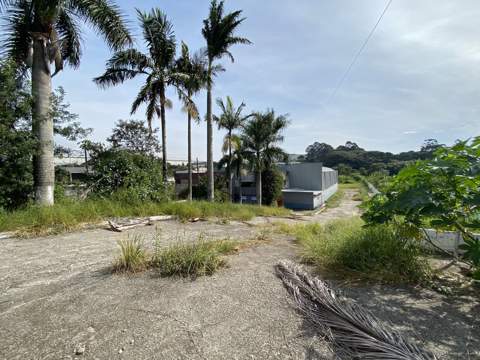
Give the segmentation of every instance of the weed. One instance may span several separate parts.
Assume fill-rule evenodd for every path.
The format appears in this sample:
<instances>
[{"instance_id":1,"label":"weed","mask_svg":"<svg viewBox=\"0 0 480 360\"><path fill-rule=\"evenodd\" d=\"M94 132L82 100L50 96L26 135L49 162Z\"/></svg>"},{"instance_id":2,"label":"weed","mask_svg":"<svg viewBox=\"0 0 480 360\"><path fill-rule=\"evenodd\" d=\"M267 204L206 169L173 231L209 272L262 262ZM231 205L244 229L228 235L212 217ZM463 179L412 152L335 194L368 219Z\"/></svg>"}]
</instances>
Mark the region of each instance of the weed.
<instances>
[{"instance_id":1,"label":"weed","mask_svg":"<svg viewBox=\"0 0 480 360\"><path fill-rule=\"evenodd\" d=\"M420 247L413 241L403 240L398 231L391 226L382 225L366 228L362 227L363 223L359 218L350 218L352 219L337 220L323 226L319 224L295 225L279 225L280 231L294 236L302 247L301 254L303 262L313 265L320 269L326 269L337 273L342 272L352 275L360 275L364 278L379 280L383 282L402 283L419 283L428 279L430 275L429 266L422 260Z\"/></svg>"},{"instance_id":2,"label":"weed","mask_svg":"<svg viewBox=\"0 0 480 360\"><path fill-rule=\"evenodd\" d=\"M146 269L148 264L148 257L145 249L143 243L143 238L139 236L135 236L132 238L128 238L123 240L117 241L120 248L120 254L114 262L113 267L114 272L130 272L135 273Z\"/></svg>"}]
</instances>

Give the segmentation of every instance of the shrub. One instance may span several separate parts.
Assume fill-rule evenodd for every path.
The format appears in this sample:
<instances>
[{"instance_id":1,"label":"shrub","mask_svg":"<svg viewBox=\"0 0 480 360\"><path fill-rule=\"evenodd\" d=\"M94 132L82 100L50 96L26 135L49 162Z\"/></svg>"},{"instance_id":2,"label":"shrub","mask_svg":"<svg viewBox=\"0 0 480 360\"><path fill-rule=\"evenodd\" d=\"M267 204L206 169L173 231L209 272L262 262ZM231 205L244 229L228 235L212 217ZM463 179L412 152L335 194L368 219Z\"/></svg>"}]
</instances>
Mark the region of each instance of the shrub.
<instances>
[{"instance_id":1,"label":"shrub","mask_svg":"<svg viewBox=\"0 0 480 360\"><path fill-rule=\"evenodd\" d=\"M198 241L193 243L180 243L172 245L164 249L157 248L152 261L153 266L158 269L162 276L177 276L194 278L205 275L211 275L220 268L226 266L226 261L220 256L232 253L235 249L235 243L229 240L211 241L205 241L201 236Z\"/></svg>"},{"instance_id":2,"label":"shrub","mask_svg":"<svg viewBox=\"0 0 480 360\"><path fill-rule=\"evenodd\" d=\"M168 197L171 190L165 188L162 178L161 164L159 160L151 156L120 149L110 149L99 153L94 162L94 175L92 181L92 189L94 194L102 196L111 196L116 193L120 193L121 199L131 202L139 202L147 200L158 201L163 201Z\"/></svg>"},{"instance_id":3,"label":"shrub","mask_svg":"<svg viewBox=\"0 0 480 360\"><path fill-rule=\"evenodd\" d=\"M282 174L275 166L262 172L262 201L263 205L272 205L275 201L281 197L283 187L284 183L284 178Z\"/></svg>"},{"instance_id":4,"label":"shrub","mask_svg":"<svg viewBox=\"0 0 480 360\"><path fill-rule=\"evenodd\" d=\"M421 259L421 251L419 245L413 240L408 240L401 230L388 225L379 225L367 228L362 227L363 223L359 218L353 218L334 221L323 226L318 224L283 226L281 230L295 236L302 247L301 256L304 262L315 266L320 269L325 269L337 272L342 270L348 274L361 274L363 278L376 279L385 282L419 283L429 278L430 269L425 261Z\"/></svg>"},{"instance_id":5,"label":"shrub","mask_svg":"<svg viewBox=\"0 0 480 360\"><path fill-rule=\"evenodd\" d=\"M114 272L136 272L141 271L146 269L148 260L146 252L144 247L142 238L139 236L135 236L135 237L122 240L119 241L118 244L120 248L120 254L114 262L113 267Z\"/></svg>"}]
</instances>

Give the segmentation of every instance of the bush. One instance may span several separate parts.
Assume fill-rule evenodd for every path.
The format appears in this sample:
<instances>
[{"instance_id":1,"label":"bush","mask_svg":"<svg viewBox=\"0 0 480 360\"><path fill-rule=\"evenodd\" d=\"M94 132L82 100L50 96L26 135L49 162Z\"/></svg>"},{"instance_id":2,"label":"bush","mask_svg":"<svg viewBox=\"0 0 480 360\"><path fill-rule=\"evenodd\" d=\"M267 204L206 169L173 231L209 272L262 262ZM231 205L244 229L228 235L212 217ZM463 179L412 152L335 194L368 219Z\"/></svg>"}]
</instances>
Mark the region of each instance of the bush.
<instances>
[{"instance_id":1,"label":"bush","mask_svg":"<svg viewBox=\"0 0 480 360\"><path fill-rule=\"evenodd\" d=\"M315 266L320 269L326 269L336 273L343 270L347 275L359 274L368 279L375 279L385 282L418 283L428 279L430 271L429 267L421 257L421 249L415 240L407 240L402 231L392 226L382 225L367 228L362 227L363 222L358 218L333 221L323 226L318 224L283 226L282 230L295 236L302 247L301 257L304 262Z\"/></svg>"},{"instance_id":2,"label":"bush","mask_svg":"<svg viewBox=\"0 0 480 360\"><path fill-rule=\"evenodd\" d=\"M165 249L159 248L155 252L152 263L153 267L157 268L162 276L177 276L194 278L205 275L212 275L220 268L226 266L226 261L220 256L230 254L235 251L236 247L234 242L229 240L211 241L206 241L201 237L196 243L181 243L172 245Z\"/></svg>"},{"instance_id":3,"label":"bush","mask_svg":"<svg viewBox=\"0 0 480 360\"><path fill-rule=\"evenodd\" d=\"M121 240L118 243L120 250L120 254L114 262L113 267L114 272L136 272L141 271L146 269L148 260L146 252L144 247L142 238L139 236L135 236L134 238Z\"/></svg>"},{"instance_id":4,"label":"bush","mask_svg":"<svg viewBox=\"0 0 480 360\"><path fill-rule=\"evenodd\" d=\"M284 183L284 178L281 172L275 167L275 168L268 169L262 172L262 204L270 206L281 197L283 187Z\"/></svg>"},{"instance_id":5,"label":"bush","mask_svg":"<svg viewBox=\"0 0 480 360\"><path fill-rule=\"evenodd\" d=\"M214 194L216 202L224 202L228 201L228 185L225 176L216 175L214 185L215 189L215 194ZM198 185L192 186L192 195L193 199L200 200L207 200L207 178L208 177L204 176L200 178ZM180 198L185 199L188 197L188 188L182 191L179 195Z\"/></svg>"},{"instance_id":6,"label":"bush","mask_svg":"<svg viewBox=\"0 0 480 360\"><path fill-rule=\"evenodd\" d=\"M171 189L166 189L162 179L161 162L157 159L151 156L120 149L109 149L98 154L94 162L94 175L92 181L93 184L92 189L94 194L102 196L111 196L116 194L123 200L131 202L139 202L148 200L155 201L163 201L170 196Z\"/></svg>"}]
</instances>

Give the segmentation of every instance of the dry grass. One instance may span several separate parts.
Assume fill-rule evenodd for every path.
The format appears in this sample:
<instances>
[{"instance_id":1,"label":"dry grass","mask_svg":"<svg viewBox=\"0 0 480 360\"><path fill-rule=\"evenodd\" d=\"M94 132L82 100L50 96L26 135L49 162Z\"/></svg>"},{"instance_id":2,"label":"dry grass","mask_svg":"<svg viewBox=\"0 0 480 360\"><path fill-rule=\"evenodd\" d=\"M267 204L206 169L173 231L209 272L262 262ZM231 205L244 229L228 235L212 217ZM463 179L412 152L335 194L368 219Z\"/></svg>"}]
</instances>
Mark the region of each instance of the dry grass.
<instances>
[{"instance_id":1,"label":"dry grass","mask_svg":"<svg viewBox=\"0 0 480 360\"><path fill-rule=\"evenodd\" d=\"M143 239L142 237L137 235L132 238L128 238L123 240L118 241L118 245L120 249L120 253L113 263L113 272L126 272L133 273L145 270L148 265L148 256L144 246Z\"/></svg>"}]
</instances>

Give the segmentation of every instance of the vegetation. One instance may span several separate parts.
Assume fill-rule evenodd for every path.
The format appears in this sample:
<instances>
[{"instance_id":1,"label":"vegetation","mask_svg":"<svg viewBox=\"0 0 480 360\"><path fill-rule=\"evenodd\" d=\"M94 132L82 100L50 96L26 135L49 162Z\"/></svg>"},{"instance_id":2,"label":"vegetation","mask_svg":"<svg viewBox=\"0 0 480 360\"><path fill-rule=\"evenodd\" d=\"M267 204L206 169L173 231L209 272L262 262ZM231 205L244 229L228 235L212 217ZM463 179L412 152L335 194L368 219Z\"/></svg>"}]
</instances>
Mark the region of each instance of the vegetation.
<instances>
[{"instance_id":1,"label":"vegetation","mask_svg":"<svg viewBox=\"0 0 480 360\"><path fill-rule=\"evenodd\" d=\"M120 196L120 199L111 198L101 199L89 199L82 201L65 200L50 207L32 206L10 212L0 212L0 231L17 231L19 235L30 236L52 234L75 230L89 224L94 224L109 218L119 217L146 216L159 215L163 214L176 216L181 220L185 221L192 218L210 218L214 217L223 219L244 221L249 220L256 216L284 216L289 214L288 210L281 208L263 207L225 203L193 202L189 203L183 202L164 202L160 203L151 201L125 201L125 197Z\"/></svg>"},{"instance_id":2,"label":"vegetation","mask_svg":"<svg viewBox=\"0 0 480 360\"><path fill-rule=\"evenodd\" d=\"M172 24L161 10L154 8L148 13L137 10L138 17L143 33L144 41L148 50L148 55L143 53L139 50L133 48L117 51L107 63L105 73L93 80L101 87L115 86L139 76L146 76L145 81L132 105L131 114L135 113L142 104L146 104L146 118L151 128L152 121L155 116L160 117L162 142L162 170L164 184L167 180L167 149L166 120L165 109L171 107L172 103L166 96L167 85L177 85L177 80L182 77L175 67L176 41Z\"/></svg>"},{"instance_id":3,"label":"vegetation","mask_svg":"<svg viewBox=\"0 0 480 360\"><path fill-rule=\"evenodd\" d=\"M34 158L37 141L31 130L32 126L32 104L33 100L30 91L31 84L19 74L17 65L11 60L0 60L0 141L2 145L0 151L0 208L11 210L24 205L34 198L34 169L32 165L32 158ZM91 130L82 128L77 120L77 115L69 111L69 105L65 99L65 91L60 87L51 93L51 102L50 113L53 123L54 134L63 137L68 140L78 140L89 134ZM56 152L65 152L69 149L62 150L57 147Z\"/></svg>"},{"instance_id":4,"label":"vegetation","mask_svg":"<svg viewBox=\"0 0 480 360\"><path fill-rule=\"evenodd\" d=\"M384 282L419 283L429 278L430 270L427 264L421 257L421 252L417 242L409 240L408 235L399 228L388 225L379 225L372 227L364 228L361 220L357 218L353 218L334 221L323 226L319 224L295 225L280 225L281 231L294 235L302 247L301 256L303 262L316 266L318 270L326 270L334 274L341 274L346 277L378 280Z\"/></svg>"},{"instance_id":5,"label":"vegetation","mask_svg":"<svg viewBox=\"0 0 480 360\"><path fill-rule=\"evenodd\" d=\"M262 172L262 204L267 206L276 205L276 201L281 198L282 192L284 185L284 176L278 168L274 166L270 166L270 167Z\"/></svg>"},{"instance_id":6,"label":"vegetation","mask_svg":"<svg viewBox=\"0 0 480 360\"><path fill-rule=\"evenodd\" d=\"M194 103L191 99L195 94L199 93L201 89L205 87L207 79L206 66L203 55L200 52L191 57L188 46L182 42L182 48L181 57L177 60L175 65L178 72L186 76L178 80L178 85L180 90L179 97L184 100L184 107L187 113L187 121L188 127L187 136L188 158L187 162L188 174L188 181L187 200L192 201L193 197L192 162L192 139L191 135L192 123L192 118L200 122L200 117L197 109ZM180 92L183 91L186 97Z\"/></svg>"},{"instance_id":7,"label":"vegetation","mask_svg":"<svg viewBox=\"0 0 480 360\"><path fill-rule=\"evenodd\" d=\"M54 201L54 143L53 120L51 112L51 78L62 70L65 62L75 68L79 67L81 52L81 38L78 23L82 22L90 25L100 34L104 37L108 45L114 49L119 49L126 45L131 44L131 38L118 8L112 1L107 2L90 0L76 1L13 0L1 2L3 9L2 15L6 21L5 34L2 38L5 52L14 59L22 70L31 69L32 91L33 103L32 114L33 134L36 140L36 150L34 154L34 176L35 198L38 204L51 205ZM53 63L55 69L53 74L49 66Z\"/></svg>"},{"instance_id":8,"label":"vegetation","mask_svg":"<svg viewBox=\"0 0 480 360\"><path fill-rule=\"evenodd\" d=\"M435 139L427 139L419 151L409 151L398 154L394 154L387 152L365 150L353 142L347 141L346 144L333 148L330 144L316 142L306 148L306 154L303 160L311 162L322 162L325 166L337 168L340 175L351 175L356 172L365 175L377 172L384 172L390 175L396 174L405 166L417 160L428 159L432 157L434 150L441 146Z\"/></svg>"},{"instance_id":9,"label":"vegetation","mask_svg":"<svg viewBox=\"0 0 480 360\"><path fill-rule=\"evenodd\" d=\"M122 194L124 195L123 200L128 203L139 201L156 201L158 202L168 200L170 196L167 189L162 184L162 175L161 162L154 157L126 150L111 148L100 153L94 158L93 165L93 174L90 180L91 184L90 188L93 196L109 197L118 197Z\"/></svg>"},{"instance_id":10,"label":"vegetation","mask_svg":"<svg viewBox=\"0 0 480 360\"><path fill-rule=\"evenodd\" d=\"M152 266L159 271L162 276L177 276L195 278L199 276L211 275L221 268L226 266L226 262L222 255L226 255L234 253L237 245L234 241L228 240L207 241L201 236L198 241L190 243L179 243L171 245L166 248L157 248L153 256L152 262Z\"/></svg>"},{"instance_id":11,"label":"vegetation","mask_svg":"<svg viewBox=\"0 0 480 360\"><path fill-rule=\"evenodd\" d=\"M120 252L119 256L115 260L113 266L113 272L126 272L133 273L141 271L146 269L148 265L147 263L148 261L147 254L144 246L142 237L137 235L132 238L129 238L118 241Z\"/></svg>"},{"instance_id":12,"label":"vegetation","mask_svg":"<svg viewBox=\"0 0 480 360\"><path fill-rule=\"evenodd\" d=\"M333 195L326 201L325 206L328 208L335 208L339 207L345 195L344 187L339 187L336 193Z\"/></svg>"},{"instance_id":13,"label":"vegetation","mask_svg":"<svg viewBox=\"0 0 480 360\"><path fill-rule=\"evenodd\" d=\"M225 104L222 99L217 99L217 104L223 113L218 117L214 115L214 119L220 129L224 129L228 132L225 137L223 153L227 153L226 168L226 172L228 187L229 200L232 201L233 194L232 173L231 166L232 168L232 150L234 147L234 137L237 137L233 132L244 125L249 116L244 116L241 114L246 104L242 103L236 109L230 96L227 96Z\"/></svg>"},{"instance_id":14,"label":"vegetation","mask_svg":"<svg viewBox=\"0 0 480 360\"><path fill-rule=\"evenodd\" d=\"M424 226L431 226L437 229L458 231L463 237L466 244L462 246L466 258L476 269L480 269L480 241L472 232L480 230L480 191L480 136L468 141L459 141L451 147L440 147L434 153L433 160L420 161L402 170L391 182L384 193L376 196L367 203L366 211L363 217L368 224L373 226L380 223L402 224L415 230L417 237L423 237L422 230Z\"/></svg>"},{"instance_id":15,"label":"vegetation","mask_svg":"<svg viewBox=\"0 0 480 360\"><path fill-rule=\"evenodd\" d=\"M143 121L139 120L119 120L112 132L112 135L106 140L111 144L112 148L117 149L127 150L145 155L155 156L161 149L161 145L156 133L157 133L158 129L152 130L146 127Z\"/></svg>"},{"instance_id":16,"label":"vegetation","mask_svg":"<svg viewBox=\"0 0 480 360\"><path fill-rule=\"evenodd\" d=\"M276 116L274 110L269 110L263 113L258 112L253 114L251 118L244 127L241 139L242 139L245 156L255 173L256 191L258 204L262 204L262 172L267 169L271 169L274 162L279 160L283 160L287 158L287 154L277 145L285 140L282 134L289 122L286 115Z\"/></svg>"},{"instance_id":17,"label":"vegetation","mask_svg":"<svg viewBox=\"0 0 480 360\"><path fill-rule=\"evenodd\" d=\"M240 24L246 19L241 17L242 11L238 10L230 13L224 14L224 1L211 0L209 15L204 21L204 25L202 30L202 34L206 42L206 54L208 63L207 70L207 111L206 115L207 129L207 162L208 198L209 202L214 200L214 178L213 155L213 126L212 97L213 79L216 73L223 69L220 65L216 65L215 61L220 60L225 56L229 57L233 63L234 58L230 50L233 45L240 44L250 44L251 42L247 39L236 35L235 32Z\"/></svg>"}]
</instances>

